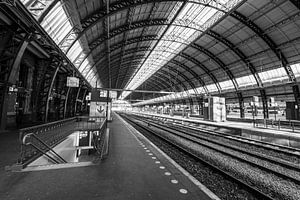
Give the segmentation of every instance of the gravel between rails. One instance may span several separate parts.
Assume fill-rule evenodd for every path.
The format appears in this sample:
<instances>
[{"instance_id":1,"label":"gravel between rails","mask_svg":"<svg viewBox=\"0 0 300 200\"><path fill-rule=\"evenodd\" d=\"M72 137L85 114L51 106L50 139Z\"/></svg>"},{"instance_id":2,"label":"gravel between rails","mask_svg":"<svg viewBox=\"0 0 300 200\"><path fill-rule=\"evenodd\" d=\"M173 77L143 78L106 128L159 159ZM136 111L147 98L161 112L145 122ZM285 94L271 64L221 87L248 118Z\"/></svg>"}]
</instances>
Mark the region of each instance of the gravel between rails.
<instances>
[{"instance_id":1,"label":"gravel between rails","mask_svg":"<svg viewBox=\"0 0 300 200\"><path fill-rule=\"evenodd\" d=\"M280 152L276 151L271 148L260 147L256 145L251 144L251 143L236 137L228 135L223 135L219 133L208 133L204 131L198 130L192 130L200 127L194 126L190 127L192 128L186 127L182 127L182 125L177 123L172 122L168 122L150 118L147 118L143 117L144 119L152 121L156 123L167 125L183 131L188 131L195 134L202 136L208 137L215 140L238 147L255 152L258 154L262 155L266 155L274 158L275 159L279 159L283 161L281 162L286 162L291 164L298 165L300 164L300 155L292 155L288 153Z\"/></svg>"},{"instance_id":2,"label":"gravel between rails","mask_svg":"<svg viewBox=\"0 0 300 200\"><path fill-rule=\"evenodd\" d=\"M164 123L163 121L144 118L145 119L152 122L166 126L168 126L168 128L175 128L180 130L178 131L191 132L189 133L199 136L197 137L201 137L206 140L211 140L215 142L218 142L222 144L226 144L233 147L238 148L242 151L249 150L249 152L251 152L261 156L270 158L275 160L278 162L289 164L299 168L300 156L290 155L292 154L281 152L279 152L269 148L259 147L258 146L240 141L235 140L230 137L212 133L206 133L202 131L196 131L189 128L182 127L182 126L177 124L175 125L172 123ZM294 171L290 170L279 170L283 168L279 166L278 170L276 171L283 172L288 175L294 173ZM295 175L300 181L300 175L295 174Z\"/></svg>"},{"instance_id":3,"label":"gravel between rails","mask_svg":"<svg viewBox=\"0 0 300 200\"><path fill-rule=\"evenodd\" d=\"M248 154L248 152L241 148L240 147L236 149L232 149L231 150L232 146L229 146L225 143L220 143L220 141L214 141L216 140L209 141L205 141L208 139L201 136L201 138L196 137L183 133L180 131L176 131L177 134L187 137L191 138L192 140L196 140L202 144L212 147L221 151L225 152L243 159L245 159L252 162L264 167L275 170L276 171L289 177L295 178L299 180L300 180L300 170L295 171L294 167L291 169L276 163L271 162L265 159L265 157L261 158L253 157L254 156ZM277 159L278 162L282 162L281 161ZM170 129L174 132L175 130ZM199 134L196 135L199 136Z\"/></svg>"},{"instance_id":4,"label":"gravel between rails","mask_svg":"<svg viewBox=\"0 0 300 200\"><path fill-rule=\"evenodd\" d=\"M182 128L177 125L173 126L176 128L179 128L185 131L190 131L190 132L204 136L217 140L221 142L239 147L243 147L241 148L246 149L259 153L257 154L262 154L274 157L274 158L278 158L282 160L287 161L293 164L299 165L300 163L300 156L293 156L289 154L285 153L280 153L277 151L272 150L272 149L260 147L245 143L245 142L233 140L228 136L220 136L207 133L186 128Z\"/></svg>"},{"instance_id":5,"label":"gravel between rails","mask_svg":"<svg viewBox=\"0 0 300 200\"><path fill-rule=\"evenodd\" d=\"M171 140L197 154L209 162L214 164L218 166L224 170L243 180L249 184L253 186L276 199L281 200L283 199L288 200L300 200L300 186L290 182L277 177L273 175L259 169L255 168L250 165L240 162L230 157L220 153L204 147L200 146L195 143L177 136L164 132L157 128L151 127L156 132L161 134L165 137Z\"/></svg>"},{"instance_id":6,"label":"gravel between rails","mask_svg":"<svg viewBox=\"0 0 300 200\"><path fill-rule=\"evenodd\" d=\"M230 181L218 173L211 169L205 165L190 157L188 155L158 138L158 137L151 134L147 133L142 129L132 124L132 125L152 142L156 145L169 156L180 165L184 168L198 180L213 192L220 198L226 200L259 200L251 194L243 189L237 184ZM126 118L123 119L127 121Z\"/></svg>"}]
</instances>

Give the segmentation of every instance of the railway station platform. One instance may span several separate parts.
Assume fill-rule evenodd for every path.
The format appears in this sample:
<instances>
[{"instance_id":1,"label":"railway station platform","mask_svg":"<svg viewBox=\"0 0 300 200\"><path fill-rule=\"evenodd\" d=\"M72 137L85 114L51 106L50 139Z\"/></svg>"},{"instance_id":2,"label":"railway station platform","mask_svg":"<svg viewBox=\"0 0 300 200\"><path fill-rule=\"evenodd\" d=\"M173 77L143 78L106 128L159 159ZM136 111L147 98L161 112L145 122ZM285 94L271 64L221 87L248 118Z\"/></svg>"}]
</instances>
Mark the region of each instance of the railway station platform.
<instances>
[{"instance_id":1,"label":"railway station platform","mask_svg":"<svg viewBox=\"0 0 300 200\"><path fill-rule=\"evenodd\" d=\"M198 182L145 138L136 131L115 113L113 116L113 122L109 123L110 133L110 139L109 154L107 158L96 165L87 166L27 172L19 172L5 171L4 166L13 164L17 155L17 136L17 131L0 135L0 178L0 199L10 200L27 199L33 200L46 199L62 199L66 200L85 199L99 199L103 200L120 199L140 200L161 199L172 199L177 200L186 199L190 200L197 199L205 200L212 199L218 199L216 196Z\"/></svg>"},{"instance_id":2,"label":"railway station platform","mask_svg":"<svg viewBox=\"0 0 300 200\"><path fill-rule=\"evenodd\" d=\"M290 127L281 126L279 131L276 125L267 124L267 128L262 122L260 124L256 123L255 127L251 121L247 122L239 121L230 121L230 120L219 122L215 122L203 120L203 118L191 117L188 118L176 115L172 116L164 114L160 114L144 112L132 112L130 113L141 115L146 115L158 117L171 120L176 120L187 123L192 122L190 123L195 123L205 128L213 130L218 130L222 131L226 129L229 130L233 130L242 136L263 141L267 142L276 143L276 144L288 146L296 148L300 148L300 127L295 127L293 131Z\"/></svg>"}]
</instances>

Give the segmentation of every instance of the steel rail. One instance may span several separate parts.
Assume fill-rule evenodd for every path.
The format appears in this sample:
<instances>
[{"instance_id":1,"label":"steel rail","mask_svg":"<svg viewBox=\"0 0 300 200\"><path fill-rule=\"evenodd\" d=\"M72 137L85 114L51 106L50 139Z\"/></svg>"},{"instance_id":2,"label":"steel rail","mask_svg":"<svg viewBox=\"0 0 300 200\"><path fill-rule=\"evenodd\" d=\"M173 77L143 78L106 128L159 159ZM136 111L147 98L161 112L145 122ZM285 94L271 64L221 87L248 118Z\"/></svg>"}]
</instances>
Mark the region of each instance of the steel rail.
<instances>
[{"instance_id":1,"label":"steel rail","mask_svg":"<svg viewBox=\"0 0 300 200\"><path fill-rule=\"evenodd\" d=\"M231 147L226 147L226 145L222 144L218 144L214 142L208 140L203 137L195 136L194 134L190 134L179 130L175 130L176 131L181 133L181 134L175 133L174 134L174 129L170 131L171 128L166 128L161 126L157 124L146 121L143 120L139 118L140 119L135 119L147 123L152 125L150 126L156 127L164 131L168 132L177 136L193 142L200 145L231 157L238 160L242 162L244 162L255 167L273 174L281 178L290 180L291 181L299 185L300 185L300 180L296 178L279 172L273 169L271 169L262 165L252 162L246 159L220 149L208 145L198 140L205 140L209 142L214 143L221 146L232 149ZM269 162L273 162L273 164L281 165L281 166L285 165L285 167L293 170L298 171L300 167L296 167L291 165L286 165L285 163L281 163L277 161L273 160L268 160ZM254 157L261 159L267 160L267 158L265 157L261 157L259 158L259 156L255 154L251 154L250 152L242 151L242 153L247 154ZM235 149L234 149L235 151L239 151ZM180 135L182 134L186 134L184 135ZM194 139L192 138L190 137L194 137Z\"/></svg>"},{"instance_id":2,"label":"steel rail","mask_svg":"<svg viewBox=\"0 0 300 200\"><path fill-rule=\"evenodd\" d=\"M189 151L185 148L165 138L159 134L158 134L154 131L139 124L128 118L129 117L121 116L125 119L131 124L133 124L150 133L156 136L168 144L175 147L176 148L180 151L185 153L189 156L202 163L221 174L222 176L227 178L236 183L248 191L259 199L271 200L275 200L275 199L264 193L251 186L242 180L235 178L235 177L216 166L206 161L196 154Z\"/></svg>"}]
</instances>

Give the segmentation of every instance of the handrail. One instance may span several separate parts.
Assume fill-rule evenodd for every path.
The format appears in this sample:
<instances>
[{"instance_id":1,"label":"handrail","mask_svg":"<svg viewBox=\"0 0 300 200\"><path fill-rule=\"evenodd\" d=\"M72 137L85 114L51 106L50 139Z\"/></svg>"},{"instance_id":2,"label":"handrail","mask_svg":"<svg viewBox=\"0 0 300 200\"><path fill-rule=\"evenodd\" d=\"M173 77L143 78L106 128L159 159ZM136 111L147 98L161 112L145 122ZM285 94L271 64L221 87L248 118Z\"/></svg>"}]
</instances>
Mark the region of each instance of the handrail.
<instances>
[{"instance_id":1,"label":"handrail","mask_svg":"<svg viewBox=\"0 0 300 200\"><path fill-rule=\"evenodd\" d=\"M21 129L19 130L22 131L26 131L39 128L43 128L43 127L57 124L70 121L74 120L78 117L73 117L65 119L52 122L46 123L47 124L42 124L34 126Z\"/></svg>"},{"instance_id":2,"label":"handrail","mask_svg":"<svg viewBox=\"0 0 300 200\"><path fill-rule=\"evenodd\" d=\"M300 121L294 120L283 120L263 119L254 119L254 123L255 127L259 127L259 124L263 124L264 128L269 128L269 124L272 127L277 126L277 129L280 130L284 127L284 128L291 129L294 133L296 129L297 130L298 126L300 129Z\"/></svg>"},{"instance_id":3,"label":"handrail","mask_svg":"<svg viewBox=\"0 0 300 200\"><path fill-rule=\"evenodd\" d=\"M59 164L59 162L55 159L47 154L47 153L43 151L38 147L30 142L25 145L30 145L34 147L36 149L41 153L57 164Z\"/></svg>"},{"instance_id":4,"label":"handrail","mask_svg":"<svg viewBox=\"0 0 300 200\"><path fill-rule=\"evenodd\" d=\"M107 121L105 117L87 116L77 116L74 117L49 123L22 129L20 129L19 138L19 142L21 146L20 152L20 156L18 160L18 164L20 164L24 167L26 165L37 156L38 156L37 151L41 153L46 150L54 152L55 156L61 162L67 163L67 161L57 154L52 148L53 147L65 139L68 135L77 130L100 130L101 133L107 125ZM29 139L32 145L25 145L27 144L26 140ZM56 129L61 128L64 130L62 131L56 131Z\"/></svg>"},{"instance_id":5,"label":"handrail","mask_svg":"<svg viewBox=\"0 0 300 200\"><path fill-rule=\"evenodd\" d=\"M67 161L58 154L48 145L34 134L31 135L45 146L49 149L48 150L55 154L57 157L61 159L62 162L63 160L63 163L67 163Z\"/></svg>"}]
</instances>

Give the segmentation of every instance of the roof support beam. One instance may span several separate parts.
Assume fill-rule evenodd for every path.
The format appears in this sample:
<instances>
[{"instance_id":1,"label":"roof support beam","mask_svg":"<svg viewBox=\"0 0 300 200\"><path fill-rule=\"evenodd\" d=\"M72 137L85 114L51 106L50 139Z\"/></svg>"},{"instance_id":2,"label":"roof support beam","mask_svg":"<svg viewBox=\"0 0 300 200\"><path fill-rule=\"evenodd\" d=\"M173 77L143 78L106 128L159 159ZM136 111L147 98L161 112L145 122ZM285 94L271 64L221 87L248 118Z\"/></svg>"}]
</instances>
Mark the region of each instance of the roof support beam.
<instances>
[{"instance_id":1,"label":"roof support beam","mask_svg":"<svg viewBox=\"0 0 300 200\"><path fill-rule=\"evenodd\" d=\"M196 66L201 68L212 80L216 86L218 90L219 93L221 93L221 88L217 79L216 78L211 72L208 68L199 61L191 56L185 53L182 53L178 55L181 56L186 59L194 63L195 65L196 63Z\"/></svg>"},{"instance_id":2,"label":"roof support beam","mask_svg":"<svg viewBox=\"0 0 300 200\"><path fill-rule=\"evenodd\" d=\"M195 79L199 81L199 83L204 89L207 94L208 94L208 91L205 85L206 85L199 75L197 75L197 73L193 70L187 66L179 62L180 61L173 60L172 63L182 68L191 74ZM130 59L128 60L141 59L138 57L128 57L127 60ZM134 53L137 48L133 48L128 50L130 56L132 49ZM120 58L120 54L117 54L112 57L116 58ZM122 55L125 56L126 56L126 52L125 54ZM189 58L185 58L188 60L189 60ZM104 61L105 63L105 60ZM113 64L113 61L112 62ZM113 67L112 68L113 70Z\"/></svg>"},{"instance_id":3,"label":"roof support beam","mask_svg":"<svg viewBox=\"0 0 300 200\"><path fill-rule=\"evenodd\" d=\"M122 51L121 60L119 65L119 69L122 64L125 51L125 47L127 42L128 36L129 31L125 31L124 34L124 41L123 43L121 53ZM128 28L129 30L131 29L132 19L135 12L135 8L133 8L131 7L128 12L127 17L127 23L125 24L128 24ZM114 87L116 88L118 84L119 76L119 72L118 74L117 72L118 76L115 82L114 83Z\"/></svg>"},{"instance_id":4,"label":"roof support beam","mask_svg":"<svg viewBox=\"0 0 300 200\"><path fill-rule=\"evenodd\" d=\"M102 21L104 22L104 31L107 37L106 43L107 57L108 74L108 85L110 89L112 84L111 82L111 78L110 63L110 17L107 17L106 20ZM110 10L109 8L110 4L110 0L103 0L103 3L106 4L106 14L109 15Z\"/></svg>"},{"instance_id":5,"label":"roof support beam","mask_svg":"<svg viewBox=\"0 0 300 200\"><path fill-rule=\"evenodd\" d=\"M188 83L189 83L190 87L193 89L195 94L196 94L197 96L198 92L193 82L186 76L182 73L176 69L172 68L173 67L168 66L168 69L174 72L175 73L176 73L180 76ZM189 93L187 89L186 91L185 91L188 96L189 100L191 105L193 105L193 102ZM164 68L160 69L163 70L164 70ZM203 87L205 87L204 85Z\"/></svg>"},{"instance_id":6,"label":"roof support beam","mask_svg":"<svg viewBox=\"0 0 300 200\"><path fill-rule=\"evenodd\" d=\"M123 1L118 1L111 4L110 3L109 12L105 9L101 9L96 11L81 21L81 24L83 29L82 31L78 33L77 37L74 41L70 46L69 48L71 48L75 42L81 38L85 33L97 24L106 18L108 18L112 15L119 12L124 11L122 10L133 8L137 6L145 4L149 4L150 2L154 3L153 8L154 11L156 11L155 8L157 8L160 2L171 2L168 0L150 0L152 1L146 0L125 0ZM209 2L206 0L201 1L197 0L179 0L176 2L181 2L185 3L190 2L214 8L220 11L222 11L223 6L215 1L211 1ZM75 30L72 32L76 32ZM152 13L154 13L153 10Z\"/></svg>"},{"instance_id":7,"label":"roof support beam","mask_svg":"<svg viewBox=\"0 0 300 200\"><path fill-rule=\"evenodd\" d=\"M176 12L173 17L169 22L167 25L167 26L163 31L163 32L159 37L159 38L153 46L151 50L147 56L145 57L140 66L141 67L142 67L153 51L157 46L167 32L170 28L173 23L177 17L183 9L187 3L187 1L184 1L180 6ZM125 86L126 87L135 75L139 70L138 68L136 71L127 82Z\"/></svg>"},{"instance_id":8,"label":"roof support beam","mask_svg":"<svg viewBox=\"0 0 300 200\"><path fill-rule=\"evenodd\" d=\"M240 13L236 11L230 15L242 23L250 29L255 33L264 41L277 57L280 61L281 61L282 65L286 71L290 81L292 82L296 82L296 79L294 74L290 67L286 58L283 54L282 52L272 39L256 24L248 18ZM251 64L250 61L246 58L244 59L247 63Z\"/></svg>"},{"instance_id":9,"label":"roof support beam","mask_svg":"<svg viewBox=\"0 0 300 200\"><path fill-rule=\"evenodd\" d=\"M179 87L177 86L180 85L183 89L183 91L187 91L188 90L185 84L181 83L183 82L179 80L181 79L177 79L179 78L170 73L165 73L158 71L158 72L154 74L156 74L163 78L162 80L166 80L170 81L171 85L172 85L171 88L177 88L175 89L179 91L177 92L182 92L182 89ZM181 100L183 104L183 102L185 101ZM175 80L176 82L176 83L174 82Z\"/></svg>"},{"instance_id":10,"label":"roof support beam","mask_svg":"<svg viewBox=\"0 0 300 200\"><path fill-rule=\"evenodd\" d=\"M171 63L175 64L175 65L180 67L191 74L195 79L199 81L200 84L203 88L207 95L209 92L204 81L197 75L197 73L190 68L184 64L176 60L172 60L173 61ZM190 79L187 78L186 81L187 79L190 83L191 82ZM196 88L194 84L193 84L194 85L194 89L197 89ZM195 90L196 95L198 92ZM168 68L170 68L169 66Z\"/></svg>"},{"instance_id":11,"label":"roof support beam","mask_svg":"<svg viewBox=\"0 0 300 200\"><path fill-rule=\"evenodd\" d=\"M159 88L162 90L165 90L166 83L169 87L170 88L174 87L173 86L173 85L177 85L176 84L172 82L172 86L171 83L165 81L165 78L157 74L154 76L152 76L147 80L151 81L149 80L154 80L150 83L157 82L157 81L164 87ZM180 88L177 86L175 86L176 88L176 90L180 91ZM152 88L155 89L157 88L151 84L151 90ZM150 98L148 99L154 99L152 98L154 97Z\"/></svg>"}]
</instances>

